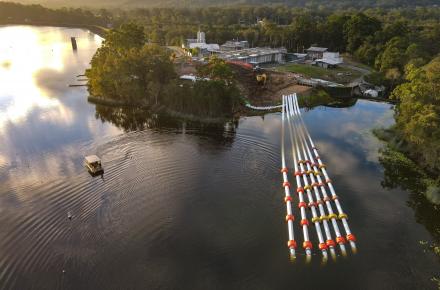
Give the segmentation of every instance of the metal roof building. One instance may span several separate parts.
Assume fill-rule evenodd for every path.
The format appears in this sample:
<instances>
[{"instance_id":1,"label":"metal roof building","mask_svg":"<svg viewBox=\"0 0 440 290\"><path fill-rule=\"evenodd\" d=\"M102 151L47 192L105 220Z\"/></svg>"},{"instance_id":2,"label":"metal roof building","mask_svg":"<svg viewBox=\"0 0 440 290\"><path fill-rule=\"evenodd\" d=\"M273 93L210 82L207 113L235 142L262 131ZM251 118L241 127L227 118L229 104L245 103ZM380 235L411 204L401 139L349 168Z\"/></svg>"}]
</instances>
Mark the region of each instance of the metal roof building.
<instances>
[{"instance_id":1,"label":"metal roof building","mask_svg":"<svg viewBox=\"0 0 440 290\"><path fill-rule=\"evenodd\" d=\"M285 55L288 51L284 48L279 48L275 49L269 48L250 48L246 49L228 52L219 53L218 57L224 59L224 60L239 61L246 63L249 63L253 65L258 65L268 63L285 63Z\"/></svg>"}]
</instances>

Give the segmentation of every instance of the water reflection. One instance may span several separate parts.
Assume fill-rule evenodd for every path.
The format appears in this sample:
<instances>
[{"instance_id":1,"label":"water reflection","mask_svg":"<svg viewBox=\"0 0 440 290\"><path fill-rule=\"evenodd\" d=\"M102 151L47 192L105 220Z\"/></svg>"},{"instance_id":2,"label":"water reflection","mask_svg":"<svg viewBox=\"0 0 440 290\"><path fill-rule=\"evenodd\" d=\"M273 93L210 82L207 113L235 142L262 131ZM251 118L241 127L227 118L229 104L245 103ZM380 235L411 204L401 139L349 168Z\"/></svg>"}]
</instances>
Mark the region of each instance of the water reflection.
<instances>
[{"instance_id":1,"label":"water reflection","mask_svg":"<svg viewBox=\"0 0 440 290\"><path fill-rule=\"evenodd\" d=\"M72 57L71 47L66 41L66 35L61 29L48 27L44 28L34 28L30 26L14 26L10 27L0 27L0 36L2 40L0 44L0 85L2 89L0 96L0 131L4 130L7 125L16 124L24 121L29 113L36 108L45 109L53 109L59 111L54 114L61 118L67 109L61 109L62 104L57 98L65 89L66 75L70 75L70 79L75 79L72 73L76 68L69 65L76 60ZM97 38L92 41L81 41L80 45L84 54L100 45L101 40ZM85 31L73 30L71 31L83 37L89 34Z\"/></svg>"},{"instance_id":2,"label":"water reflection","mask_svg":"<svg viewBox=\"0 0 440 290\"><path fill-rule=\"evenodd\" d=\"M380 162L384 169L384 175L383 180L381 183L384 188L391 189L402 188L410 192L408 201L408 205L414 209L416 221L424 225L431 234L435 242L440 244L440 206L435 204L429 200L425 194L427 187L424 181L425 177L423 172L419 171L412 161L400 158L399 159L400 153L394 151L390 147L380 151Z\"/></svg>"},{"instance_id":3,"label":"water reflection","mask_svg":"<svg viewBox=\"0 0 440 290\"><path fill-rule=\"evenodd\" d=\"M141 131L148 129L160 131L168 131L172 130L177 133L202 135L207 136L214 141L224 144L232 144L235 133L238 127L238 120L234 119L230 120L217 120L213 122L210 120L200 120L196 121L186 120L181 118L173 117L164 112L156 113L146 109L135 107L110 106L97 104L95 116L103 122L109 122L126 132L135 131Z\"/></svg>"}]
</instances>

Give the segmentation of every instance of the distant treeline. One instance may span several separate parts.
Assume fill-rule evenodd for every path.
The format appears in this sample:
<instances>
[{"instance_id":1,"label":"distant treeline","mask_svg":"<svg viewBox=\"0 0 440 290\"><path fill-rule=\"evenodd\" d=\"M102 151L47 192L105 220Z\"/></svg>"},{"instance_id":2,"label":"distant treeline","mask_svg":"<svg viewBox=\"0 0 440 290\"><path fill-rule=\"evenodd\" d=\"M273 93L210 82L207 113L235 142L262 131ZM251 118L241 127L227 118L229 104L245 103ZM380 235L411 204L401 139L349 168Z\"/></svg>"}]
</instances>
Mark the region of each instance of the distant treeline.
<instances>
[{"instance_id":1,"label":"distant treeline","mask_svg":"<svg viewBox=\"0 0 440 290\"><path fill-rule=\"evenodd\" d=\"M67 24L76 25L100 25L105 26L110 20L105 10L101 11L95 11L93 12L88 10L77 8L71 8L51 9L38 5L25 5L9 2L0 2L0 24L19 24L23 23L36 24L40 23L54 25L69 25Z\"/></svg>"},{"instance_id":2,"label":"distant treeline","mask_svg":"<svg viewBox=\"0 0 440 290\"><path fill-rule=\"evenodd\" d=\"M379 7L384 8L407 7L438 5L438 0L359 0L355 1L351 0L219 0L158 0L101 0L93 1L79 0L74 2L61 0L44 0L44 5L58 6L62 5L80 7L84 6L91 7L122 7L126 8L145 7L177 7L181 8L194 7L221 7L233 5L276 6L282 5L290 7L307 7L313 9L321 8L322 9L336 9L359 8L364 8Z\"/></svg>"}]
</instances>

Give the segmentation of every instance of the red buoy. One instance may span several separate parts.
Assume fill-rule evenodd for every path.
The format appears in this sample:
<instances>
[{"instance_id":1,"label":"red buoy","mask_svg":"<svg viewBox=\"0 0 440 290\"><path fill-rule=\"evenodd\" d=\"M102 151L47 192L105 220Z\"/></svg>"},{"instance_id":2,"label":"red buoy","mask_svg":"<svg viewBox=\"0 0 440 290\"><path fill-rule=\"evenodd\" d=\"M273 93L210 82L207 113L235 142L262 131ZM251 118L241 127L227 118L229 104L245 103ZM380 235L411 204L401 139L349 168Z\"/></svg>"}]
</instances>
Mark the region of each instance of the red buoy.
<instances>
[{"instance_id":1,"label":"red buoy","mask_svg":"<svg viewBox=\"0 0 440 290\"><path fill-rule=\"evenodd\" d=\"M306 249L312 249L312 245L311 241L304 241L303 244L303 248Z\"/></svg>"}]
</instances>

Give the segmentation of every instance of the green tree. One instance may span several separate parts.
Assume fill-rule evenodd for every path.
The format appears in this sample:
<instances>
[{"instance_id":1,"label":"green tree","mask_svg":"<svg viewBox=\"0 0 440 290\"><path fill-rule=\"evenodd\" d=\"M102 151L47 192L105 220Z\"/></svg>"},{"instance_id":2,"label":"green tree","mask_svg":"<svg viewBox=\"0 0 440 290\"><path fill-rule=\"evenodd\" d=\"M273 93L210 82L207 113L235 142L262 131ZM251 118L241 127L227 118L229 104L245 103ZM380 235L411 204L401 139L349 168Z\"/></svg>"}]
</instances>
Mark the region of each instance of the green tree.
<instances>
[{"instance_id":1,"label":"green tree","mask_svg":"<svg viewBox=\"0 0 440 290\"><path fill-rule=\"evenodd\" d=\"M381 29L381 25L380 21L374 18L368 16L363 13L359 13L352 16L344 25L344 32L345 38L347 42L347 50L353 53L360 47L367 37L372 35Z\"/></svg>"},{"instance_id":2,"label":"green tree","mask_svg":"<svg viewBox=\"0 0 440 290\"><path fill-rule=\"evenodd\" d=\"M129 23L109 32L109 36L103 44L97 51L91 61L91 68L85 72L89 80L88 84L90 93L93 95L105 98L117 99L133 103L158 103L164 88L170 81L176 77L170 53L163 48L153 44L145 45L145 36L141 27Z\"/></svg>"},{"instance_id":3,"label":"green tree","mask_svg":"<svg viewBox=\"0 0 440 290\"><path fill-rule=\"evenodd\" d=\"M209 59L209 62L205 65L198 66L197 68L198 76L208 78L215 80L221 80L228 84L232 84L234 79L234 74L232 70L228 64L224 60L214 56Z\"/></svg>"},{"instance_id":4,"label":"green tree","mask_svg":"<svg viewBox=\"0 0 440 290\"><path fill-rule=\"evenodd\" d=\"M386 43L384 51L377 57L376 62L376 68L383 72L396 68L403 73L404 65L406 64L407 60L405 52L408 46L408 42L405 38L399 37L394 37Z\"/></svg>"},{"instance_id":5,"label":"green tree","mask_svg":"<svg viewBox=\"0 0 440 290\"><path fill-rule=\"evenodd\" d=\"M126 24L122 24L119 28L111 30L107 33L106 38L103 44L103 47L108 47L117 50L121 50L133 48L141 48L146 42L146 36L143 27L134 23L128 23Z\"/></svg>"},{"instance_id":6,"label":"green tree","mask_svg":"<svg viewBox=\"0 0 440 290\"><path fill-rule=\"evenodd\" d=\"M408 150L408 154L425 168L433 172L440 172L440 69L440 57L437 57L424 67L418 68L411 64L406 67L406 78L407 82L398 86L393 92L393 97L400 100L397 110L396 117L396 126L401 138L410 145L411 150Z\"/></svg>"}]
</instances>

